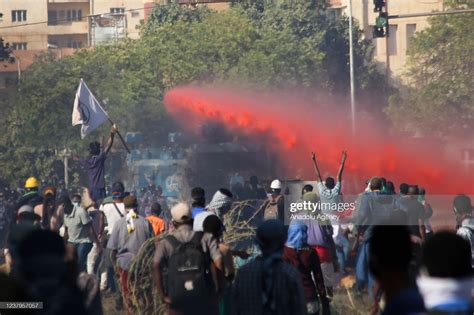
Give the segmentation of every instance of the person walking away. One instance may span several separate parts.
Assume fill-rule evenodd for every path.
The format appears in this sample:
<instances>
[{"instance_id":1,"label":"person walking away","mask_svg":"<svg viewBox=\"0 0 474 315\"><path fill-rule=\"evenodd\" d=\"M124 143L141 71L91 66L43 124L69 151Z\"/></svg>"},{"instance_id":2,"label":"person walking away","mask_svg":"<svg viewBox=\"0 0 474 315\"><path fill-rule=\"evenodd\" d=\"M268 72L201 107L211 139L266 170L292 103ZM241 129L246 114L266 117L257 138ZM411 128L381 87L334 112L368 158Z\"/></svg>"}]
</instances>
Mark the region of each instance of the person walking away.
<instances>
[{"instance_id":1,"label":"person walking away","mask_svg":"<svg viewBox=\"0 0 474 315\"><path fill-rule=\"evenodd\" d=\"M401 194L400 196L396 201L396 207L401 210L407 213L410 234L414 242L420 244L420 246L424 238L425 232L424 216L425 210L422 204L418 200L419 191L418 187L414 185L410 185L407 190L405 195L405 186L402 193L402 186L400 190Z\"/></svg>"},{"instance_id":2,"label":"person walking away","mask_svg":"<svg viewBox=\"0 0 474 315\"><path fill-rule=\"evenodd\" d=\"M113 144L114 138L118 128L114 125L111 129L109 138L106 145L104 149L102 150L99 142L94 142L90 143L89 148L89 157L84 157L78 158L79 162L86 171L87 169L89 181L88 183L89 193L92 199L96 202L106 197L105 182L104 176L105 172L105 161L110 150Z\"/></svg>"},{"instance_id":3,"label":"person walking away","mask_svg":"<svg viewBox=\"0 0 474 315\"><path fill-rule=\"evenodd\" d=\"M117 221L126 215L123 199L125 196L125 188L122 182L115 182L112 186L111 192L112 202L102 204L99 209L104 215L106 220L105 233L102 243L105 251L99 268L101 272L100 280L101 280L100 286L102 291L103 291L109 288L111 292L116 292L117 288L115 278L115 274L110 257L110 250L106 248L108 241ZM121 300L120 297L117 301L117 308L121 308Z\"/></svg>"},{"instance_id":4,"label":"person walking away","mask_svg":"<svg viewBox=\"0 0 474 315\"><path fill-rule=\"evenodd\" d=\"M153 231L148 221L143 217L138 214L138 205L136 197L132 196L126 196L124 200L126 215L118 220L115 225L113 231L107 244L107 248L111 251L111 259L117 271L123 299L128 313L131 314L132 312L129 296L128 272L133 259L137 255L140 248L145 241L153 236Z\"/></svg>"},{"instance_id":5,"label":"person walking away","mask_svg":"<svg viewBox=\"0 0 474 315\"><path fill-rule=\"evenodd\" d=\"M369 191L361 195L354 214L355 230L356 238L359 245L359 249L356 267L356 271L357 289L362 292L367 283L370 297L375 297L374 290L374 279L372 274L369 269L369 258L370 240L372 236L372 232L374 227L387 221L392 215L395 210L395 198L391 195L384 194L381 190L383 185L380 177L373 177L369 182Z\"/></svg>"},{"instance_id":6,"label":"person walking away","mask_svg":"<svg viewBox=\"0 0 474 315\"><path fill-rule=\"evenodd\" d=\"M92 202L86 209L92 221L92 226L100 244L102 244L104 235L104 216L103 212L99 211L96 202L92 200ZM87 260L87 273L93 275L97 275L98 267L100 260L100 256L97 244L94 243L92 248L88 255Z\"/></svg>"},{"instance_id":7,"label":"person walking away","mask_svg":"<svg viewBox=\"0 0 474 315\"><path fill-rule=\"evenodd\" d=\"M314 188L312 185L308 184L307 184L303 186L301 194L301 197L303 197L305 193L309 192L313 192Z\"/></svg>"},{"instance_id":8,"label":"person walking away","mask_svg":"<svg viewBox=\"0 0 474 315\"><path fill-rule=\"evenodd\" d=\"M166 231L166 223L160 216L162 212L162 209L160 204L156 202L152 204L150 211L150 215L145 218L148 220L152 227L154 234L154 236L158 236Z\"/></svg>"},{"instance_id":9,"label":"person walking away","mask_svg":"<svg viewBox=\"0 0 474 315\"><path fill-rule=\"evenodd\" d=\"M284 197L281 193L282 189L282 184L280 180L276 179L271 182L270 187L271 191L266 202L264 203L263 208L263 219L266 220L274 219L278 219L284 222Z\"/></svg>"},{"instance_id":10,"label":"person walking away","mask_svg":"<svg viewBox=\"0 0 474 315\"><path fill-rule=\"evenodd\" d=\"M245 199L258 200L263 200L267 198L266 194L265 189L259 186L259 181L257 176L254 175L249 178L249 184L245 191Z\"/></svg>"},{"instance_id":11,"label":"person walking away","mask_svg":"<svg viewBox=\"0 0 474 315\"><path fill-rule=\"evenodd\" d=\"M16 277L17 273L18 261L18 247L21 241L26 235L35 230L40 229L40 223L41 219L38 215L34 213L33 207L25 203L18 211L16 222L16 224L12 224L11 228L7 236L6 241L5 247L3 251L7 268L12 276Z\"/></svg>"},{"instance_id":12,"label":"person walking away","mask_svg":"<svg viewBox=\"0 0 474 315\"><path fill-rule=\"evenodd\" d=\"M459 195L454 198L453 204L453 208L456 216L457 226L457 234L467 240L471 244L472 264L473 269L474 267L474 218L472 218L472 214L473 208L471 203L471 199L465 195Z\"/></svg>"},{"instance_id":13,"label":"person walking away","mask_svg":"<svg viewBox=\"0 0 474 315\"><path fill-rule=\"evenodd\" d=\"M417 283L424 300L426 308L430 314L451 315L449 314L464 315L470 315L474 313L473 296L474 290L472 268L471 244L460 236L448 231L441 231L432 235L423 245L422 252L422 263L421 274L417 279Z\"/></svg>"},{"instance_id":14,"label":"person walking away","mask_svg":"<svg viewBox=\"0 0 474 315\"><path fill-rule=\"evenodd\" d=\"M424 212L423 216L424 218L425 238L430 236L433 232L433 229L431 225L430 220L433 214L433 210L431 205L426 199L426 190L423 188L419 188L418 202L420 202L424 208Z\"/></svg>"},{"instance_id":15,"label":"person walking away","mask_svg":"<svg viewBox=\"0 0 474 315\"><path fill-rule=\"evenodd\" d=\"M346 269L346 265L350 250L350 242L348 237L349 229L347 224L338 224L333 226L333 238L336 248L336 253L337 259L339 266L340 271L344 276L348 274L348 270Z\"/></svg>"},{"instance_id":16,"label":"person walking away","mask_svg":"<svg viewBox=\"0 0 474 315\"><path fill-rule=\"evenodd\" d=\"M194 217L193 230L198 232L203 231L203 223L206 217L213 214L217 216L222 221L223 216L226 212L230 210L232 205L234 195L227 189L221 187L214 195L210 202L206 208L206 211L201 212Z\"/></svg>"},{"instance_id":17,"label":"person walking away","mask_svg":"<svg viewBox=\"0 0 474 315\"><path fill-rule=\"evenodd\" d=\"M102 249L92 225L92 220L86 211L80 205L81 198L80 195L74 195L72 201L67 197L62 198L59 203L63 205L64 209L65 240L69 243L73 245L77 253L79 272L87 271L87 257L93 246L94 242L98 248L98 252L101 253Z\"/></svg>"},{"instance_id":18,"label":"person walking away","mask_svg":"<svg viewBox=\"0 0 474 315\"><path fill-rule=\"evenodd\" d=\"M210 215L204 220L203 227L205 233L209 233L218 244L219 251L221 252L223 259L223 271L218 273L222 277L218 277L219 283L219 287L222 288L223 293L220 299L219 304L220 315L232 314L231 295L231 285L235 275L235 270L233 260L233 252L228 244L224 244L223 235L225 228L221 220L215 215Z\"/></svg>"},{"instance_id":19,"label":"person walking away","mask_svg":"<svg viewBox=\"0 0 474 315\"><path fill-rule=\"evenodd\" d=\"M409 269L410 262L412 258L412 243L410 238L410 234L406 226L394 225L388 225L382 226L380 225L373 228L369 249L369 260L370 270L378 282L385 295L385 307L380 315L404 315L425 314L423 299L413 282L410 278Z\"/></svg>"},{"instance_id":20,"label":"person walking away","mask_svg":"<svg viewBox=\"0 0 474 315\"><path fill-rule=\"evenodd\" d=\"M384 187L385 188L384 193L390 195L396 195L395 188L395 186L392 181L387 181Z\"/></svg>"},{"instance_id":21,"label":"person walking away","mask_svg":"<svg viewBox=\"0 0 474 315\"><path fill-rule=\"evenodd\" d=\"M29 301L41 301L43 304L43 309L37 312L41 314L60 315L64 314L73 315L77 315L90 314L85 307L86 302L77 285L77 270L73 270L67 262L66 248L64 242L58 234L54 232L42 229L38 229L28 233L20 242L17 249L18 257L18 282L26 289Z\"/></svg>"},{"instance_id":22,"label":"person walking away","mask_svg":"<svg viewBox=\"0 0 474 315\"><path fill-rule=\"evenodd\" d=\"M205 191L203 188L199 187L195 187L191 190L192 206L192 215L193 219L200 213L205 211L205 202L206 204L205 195Z\"/></svg>"},{"instance_id":23,"label":"person walking away","mask_svg":"<svg viewBox=\"0 0 474 315\"><path fill-rule=\"evenodd\" d=\"M169 208L167 203L167 199L166 196L163 196L163 190L162 186L157 186L156 189L155 193L154 202L156 202L161 205L163 219L166 219L164 218L168 217L169 212Z\"/></svg>"},{"instance_id":24,"label":"person walking away","mask_svg":"<svg viewBox=\"0 0 474 315\"><path fill-rule=\"evenodd\" d=\"M233 297L235 312L236 315L258 315L262 314L285 315L291 314L296 315L307 314L307 309L304 290L300 274L293 266L283 260L283 251L287 236L286 228L281 220L274 219L270 219L265 221L257 228L256 241L262 253L262 255L241 267L237 273L233 290Z\"/></svg>"},{"instance_id":25,"label":"person walking away","mask_svg":"<svg viewBox=\"0 0 474 315\"><path fill-rule=\"evenodd\" d=\"M333 231L332 226L329 221L309 219L303 221L308 227L307 233L308 237L307 241L309 246L317 253L321 263L321 267L324 278L324 282L326 286L327 296L332 297L333 293L333 287L336 283L336 277L335 273L338 268L337 264L336 247L333 238L332 239ZM317 203L319 199L315 192L307 192L303 197L303 202Z\"/></svg>"},{"instance_id":26,"label":"person walking away","mask_svg":"<svg viewBox=\"0 0 474 315\"><path fill-rule=\"evenodd\" d=\"M33 207L36 214L42 217L43 213L42 205L43 201L42 197L39 193L39 181L34 177L29 177L26 181L24 186L25 190L25 194L19 199L15 207L15 212L17 212L20 207L27 204Z\"/></svg>"},{"instance_id":27,"label":"person walking away","mask_svg":"<svg viewBox=\"0 0 474 315\"><path fill-rule=\"evenodd\" d=\"M308 227L301 221L293 221L290 225L288 231L288 238L283 251L283 260L293 265L300 273L305 293L307 310L308 314L320 314L320 303L322 308L322 315L330 314L329 303L326 293L325 285L318 254L307 245L307 231Z\"/></svg>"},{"instance_id":28,"label":"person walking away","mask_svg":"<svg viewBox=\"0 0 474 315\"><path fill-rule=\"evenodd\" d=\"M55 213L56 209L56 190L54 187L48 186L43 189L43 201L42 206L43 210L42 223L42 227L45 229L51 229L51 220Z\"/></svg>"},{"instance_id":29,"label":"person walking away","mask_svg":"<svg viewBox=\"0 0 474 315\"><path fill-rule=\"evenodd\" d=\"M178 203L171 210L172 219L175 229L170 235L159 242L153 258L153 276L158 293L168 307L168 314L201 315L211 315L218 314L217 299L217 293L220 289L216 269L223 271L223 259L216 240L209 233L197 232L192 230L192 211L186 203Z\"/></svg>"},{"instance_id":30,"label":"person walking away","mask_svg":"<svg viewBox=\"0 0 474 315\"><path fill-rule=\"evenodd\" d=\"M64 225L64 204L60 204L59 201L69 197L67 194L65 195L58 195L58 197L54 203L55 207L55 208L52 213L49 221L50 225L49 228L51 231L61 233L63 229L62 228Z\"/></svg>"},{"instance_id":31,"label":"person walking away","mask_svg":"<svg viewBox=\"0 0 474 315\"><path fill-rule=\"evenodd\" d=\"M69 190L65 187L65 183L64 180L59 180L58 187L56 194L58 199L65 196L69 196Z\"/></svg>"}]
</instances>

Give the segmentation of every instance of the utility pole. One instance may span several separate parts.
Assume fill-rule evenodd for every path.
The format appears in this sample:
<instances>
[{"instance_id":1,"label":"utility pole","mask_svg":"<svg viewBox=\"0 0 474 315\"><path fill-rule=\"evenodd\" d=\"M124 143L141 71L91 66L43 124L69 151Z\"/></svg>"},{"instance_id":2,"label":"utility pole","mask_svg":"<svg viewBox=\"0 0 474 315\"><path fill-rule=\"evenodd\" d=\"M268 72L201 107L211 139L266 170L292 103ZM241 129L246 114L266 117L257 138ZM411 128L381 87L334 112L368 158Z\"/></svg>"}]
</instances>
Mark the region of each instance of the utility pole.
<instances>
[{"instance_id":1,"label":"utility pole","mask_svg":"<svg viewBox=\"0 0 474 315\"><path fill-rule=\"evenodd\" d=\"M63 159L64 167L64 177L65 187L66 189L69 188L69 181L68 166L69 158L73 157L72 156L72 154L69 148L66 147L66 148L61 151L61 152L57 154L58 156L59 157Z\"/></svg>"},{"instance_id":2,"label":"utility pole","mask_svg":"<svg viewBox=\"0 0 474 315\"><path fill-rule=\"evenodd\" d=\"M388 18L387 17L386 34L385 38L386 58L386 68L385 66L386 72L386 78L389 78L390 76L390 60L389 41L389 34L390 26ZM385 9L386 15L388 12L388 0L385 0Z\"/></svg>"},{"instance_id":3,"label":"utility pole","mask_svg":"<svg viewBox=\"0 0 474 315\"><path fill-rule=\"evenodd\" d=\"M17 67L17 71L18 83L19 84L21 80L21 62L19 57L18 59L18 57L12 50L11 52L11 56L12 54L16 62Z\"/></svg>"},{"instance_id":4,"label":"utility pole","mask_svg":"<svg viewBox=\"0 0 474 315\"><path fill-rule=\"evenodd\" d=\"M349 59L350 67L350 90L351 112L351 117L352 135L355 136L356 128L356 119L355 98L354 75L354 63L353 40L353 28L352 5L352 0L349 0L349 55L350 61Z\"/></svg>"}]
</instances>

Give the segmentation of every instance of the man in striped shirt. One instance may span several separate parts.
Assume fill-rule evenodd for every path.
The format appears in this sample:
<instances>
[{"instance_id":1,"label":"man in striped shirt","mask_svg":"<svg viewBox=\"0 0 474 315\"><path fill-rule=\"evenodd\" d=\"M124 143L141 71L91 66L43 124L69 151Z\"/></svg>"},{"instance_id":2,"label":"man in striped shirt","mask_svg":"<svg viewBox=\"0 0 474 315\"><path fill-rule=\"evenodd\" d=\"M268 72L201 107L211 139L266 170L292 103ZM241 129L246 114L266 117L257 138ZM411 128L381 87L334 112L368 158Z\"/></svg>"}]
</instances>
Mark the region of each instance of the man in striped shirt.
<instances>
[{"instance_id":1,"label":"man in striped shirt","mask_svg":"<svg viewBox=\"0 0 474 315\"><path fill-rule=\"evenodd\" d=\"M347 152L343 150L341 163L338 171L336 184L333 177L327 177L324 183L316 160L316 156L314 152L312 154L312 158L313 164L317 177L318 181L317 186L321 202L321 205L327 204L328 206L333 203L337 203L340 202L342 173L344 169L344 165L347 157ZM322 209L324 210L324 206Z\"/></svg>"}]
</instances>

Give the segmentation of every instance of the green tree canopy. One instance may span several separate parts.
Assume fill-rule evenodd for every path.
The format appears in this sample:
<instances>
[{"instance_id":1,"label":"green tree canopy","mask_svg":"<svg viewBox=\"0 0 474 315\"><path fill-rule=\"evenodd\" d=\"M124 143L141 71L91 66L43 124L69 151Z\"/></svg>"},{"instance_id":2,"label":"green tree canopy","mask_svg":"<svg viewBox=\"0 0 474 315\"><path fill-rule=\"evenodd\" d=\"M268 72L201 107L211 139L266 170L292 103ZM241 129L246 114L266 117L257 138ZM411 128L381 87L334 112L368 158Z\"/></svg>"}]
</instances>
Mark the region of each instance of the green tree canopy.
<instances>
[{"instance_id":1,"label":"green tree canopy","mask_svg":"<svg viewBox=\"0 0 474 315\"><path fill-rule=\"evenodd\" d=\"M472 13L454 15L438 16L430 18L430 27L416 34L411 43L408 62L408 76L411 86L405 94L398 95L391 98L390 105L386 108L386 112L396 125L409 131L427 134L435 134L441 136L467 132L474 127L474 87L472 83L474 76L474 45L473 26L472 22L474 17ZM474 3L470 1L450 1L449 5L454 8L474 8Z\"/></svg>"},{"instance_id":2,"label":"green tree canopy","mask_svg":"<svg viewBox=\"0 0 474 315\"><path fill-rule=\"evenodd\" d=\"M138 131L143 133L150 143L159 143L173 127L162 104L163 95L174 86L189 83L229 83L269 89L278 89L295 87L322 90L348 97L349 74L348 67L348 24L346 19L332 20L328 18L326 6L320 1L310 0L280 1L271 6L268 1L263 0L256 3L238 4L223 12L215 12L204 8L190 9L174 4L156 7L147 23L141 26L141 38L137 40L127 39L79 51L73 56L55 60L51 54L42 55L23 75L18 90L9 99L8 110L0 141L0 160L6 171L2 174L10 183L34 174L46 179L53 172L54 152L67 146L77 153L83 152L87 143L105 132L106 127L90 136L87 142L79 139L79 129L71 127L71 114L74 97L80 78L84 79L122 131ZM354 29L357 82L358 94L381 93L387 89L386 83L376 71L371 59L371 45L361 37L361 32Z\"/></svg>"}]
</instances>

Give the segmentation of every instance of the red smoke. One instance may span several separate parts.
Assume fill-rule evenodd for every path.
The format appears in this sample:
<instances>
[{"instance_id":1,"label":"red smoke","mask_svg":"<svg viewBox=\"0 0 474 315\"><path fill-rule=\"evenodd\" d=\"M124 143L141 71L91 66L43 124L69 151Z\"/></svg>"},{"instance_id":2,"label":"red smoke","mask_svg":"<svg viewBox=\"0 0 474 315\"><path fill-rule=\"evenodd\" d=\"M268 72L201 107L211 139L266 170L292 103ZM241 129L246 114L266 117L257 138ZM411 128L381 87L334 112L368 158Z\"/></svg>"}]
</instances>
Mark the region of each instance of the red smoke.
<instances>
[{"instance_id":1,"label":"red smoke","mask_svg":"<svg viewBox=\"0 0 474 315\"><path fill-rule=\"evenodd\" d=\"M439 145L418 141L409 140L407 136L401 137L390 136L387 127L368 117L357 117L357 135L352 137L350 120L347 110L343 111L326 98L310 99L293 94L271 96L224 88L187 86L173 89L165 95L165 106L172 116L186 128L195 131L206 121L216 121L224 124L227 129L237 134L243 134L265 144L267 148L277 154L281 165L278 177L311 179L315 178L310 159L311 151L316 151L321 170L323 176L335 176L339 166L342 150L348 150L348 157L343 177L346 181L345 191L362 189L365 180L376 175L383 176L395 183L396 187L402 182L419 185L426 188L429 193L445 194L474 193L474 180L460 170L461 165L443 157L443 150Z\"/></svg>"}]
</instances>

